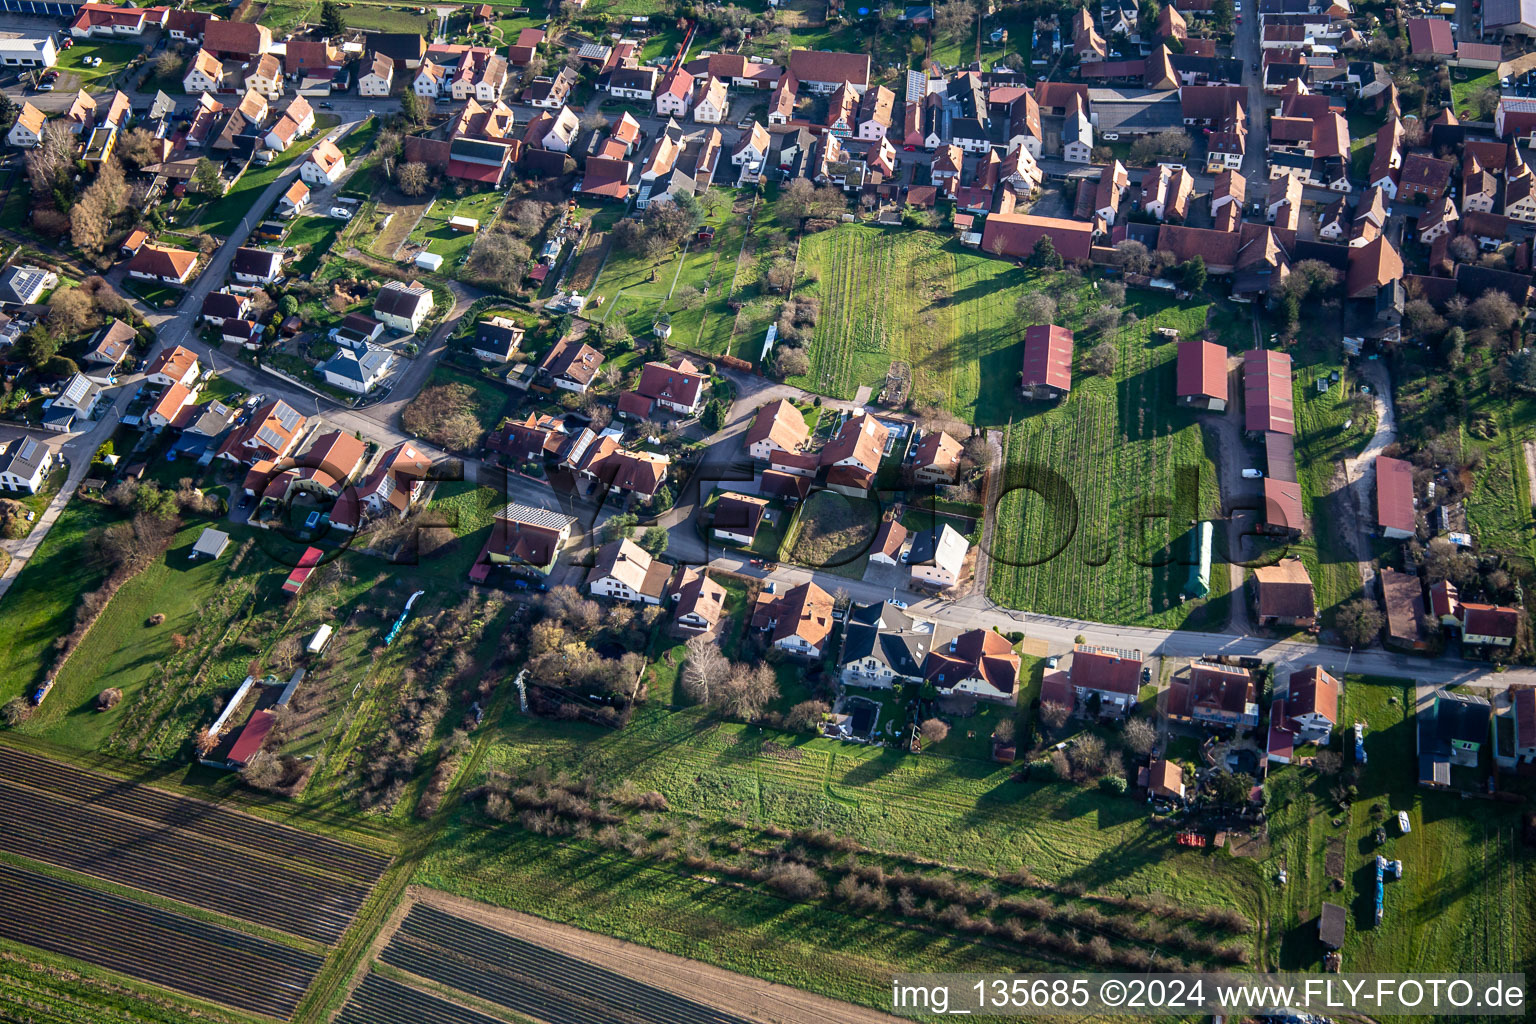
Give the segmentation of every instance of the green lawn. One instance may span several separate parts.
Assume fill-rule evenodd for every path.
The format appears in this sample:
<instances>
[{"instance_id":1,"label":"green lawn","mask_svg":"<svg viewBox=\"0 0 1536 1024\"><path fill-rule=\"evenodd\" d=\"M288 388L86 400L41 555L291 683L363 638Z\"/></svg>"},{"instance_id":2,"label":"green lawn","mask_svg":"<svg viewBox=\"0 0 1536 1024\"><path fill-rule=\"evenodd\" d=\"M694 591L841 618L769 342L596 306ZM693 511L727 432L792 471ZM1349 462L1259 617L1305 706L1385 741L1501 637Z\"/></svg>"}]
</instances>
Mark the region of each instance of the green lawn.
<instances>
[{"instance_id":1,"label":"green lawn","mask_svg":"<svg viewBox=\"0 0 1536 1024\"><path fill-rule=\"evenodd\" d=\"M288 270L295 275L309 274L318 268L321 258L329 251L344 222L328 217L300 217L295 219L284 244L297 249L305 249L304 254L296 261L288 264Z\"/></svg>"},{"instance_id":2,"label":"green lawn","mask_svg":"<svg viewBox=\"0 0 1536 1024\"><path fill-rule=\"evenodd\" d=\"M0 704L20 694L30 694L51 664L53 641L69 632L79 596L100 586L106 575L92 554L92 535L116 520L117 516L103 506L75 500L68 504L0 603L0 635L7 639L0 647Z\"/></svg>"},{"instance_id":3,"label":"green lawn","mask_svg":"<svg viewBox=\"0 0 1536 1024\"><path fill-rule=\"evenodd\" d=\"M143 52L143 47L136 43L131 43L85 40L75 40L72 47L60 51L55 68L64 74L73 74L80 79L81 87L88 93L107 86L109 80L124 70L128 63ZM97 67L88 67L83 63L86 57L101 57L103 62Z\"/></svg>"},{"instance_id":4,"label":"green lawn","mask_svg":"<svg viewBox=\"0 0 1536 1024\"><path fill-rule=\"evenodd\" d=\"M1499 76L1496 70L1491 70L1478 74L1452 69L1451 84L1452 105L1458 118L1465 120L1481 120L1479 112L1473 108L1473 100L1480 91L1487 89L1499 90Z\"/></svg>"},{"instance_id":5,"label":"green lawn","mask_svg":"<svg viewBox=\"0 0 1536 1024\"><path fill-rule=\"evenodd\" d=\"M1200 335L1208 307L1175 303L1134 290L1125 299L1129 310L1141 317L1137 324L1115 330L1110 338L1119 353L1113 377L1089 376L1079 363L1069 397L1057 404L1015 401L1016 417L1006 439L1004 492L996 505L989 596L1002 605L1040 613L1175 628L1208 629L1224 624L1228 583L1225 572L1212 571L1210 596L1180 604L1179 596L1188 576L1186 533L1190 519L1218 516L1220 499L1212 448L1195 416L1174 406L1176 343L1154 334L1155 327L1174 327L1186 338ZM1080 358L1102 340L1094 332L1078 332L1075 348ZM1009 367L1017 367L1021 350L1016 345L1009 355Z\"/></svg>"},{"instance_id":6,"label":"green lawn","mask_svg":"<svg viewBox=\"0 0 1536 1024\"><path fill-rule=\"evenodd\" d=\"M169 756L190 740L194 726L212 709L206 701L214 690L237 685L244 668L243 662L204 673L203 659L227 628L238 633L247 594L275 601L283 567L254 559L238 575L230 573L234 554L249 531L234 530L230 548L218 560L192 562L187 554L208 522L192 520L177 536L164 556L123 585L57 678L55 687L38 713L23 728L24 732L80 749L113 749L145 755ZM124 691L123 701L102 714L93 708L96 695L108 684ZM149 625L149 618L160 613L167 618L159 625Z\"/></svg>"}]
</instances>

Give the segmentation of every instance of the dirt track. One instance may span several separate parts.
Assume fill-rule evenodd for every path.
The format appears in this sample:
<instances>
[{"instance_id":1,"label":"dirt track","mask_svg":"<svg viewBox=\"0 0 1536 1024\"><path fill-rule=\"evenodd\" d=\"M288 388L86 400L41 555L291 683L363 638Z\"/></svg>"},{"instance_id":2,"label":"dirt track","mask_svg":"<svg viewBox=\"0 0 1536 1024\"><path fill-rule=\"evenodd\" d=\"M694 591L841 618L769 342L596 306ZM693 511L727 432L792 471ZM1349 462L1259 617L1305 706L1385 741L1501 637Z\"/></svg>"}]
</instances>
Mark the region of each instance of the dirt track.
<instances>
[{"instance_id":1,"label":"dirt track","mask_svg":"<svg viewBox=\"0 0 1536 1024\"><path fill-rule=\"evenodd\" d=\"M748 977L627 942L418 886L411 886L402 907L418 901L480 924L583 960L691 1000L768 1024L895 1024L900 1019L796 989ZM390 919L396 923L404 914L396 914Z\"/></svg>"}]
</instances>

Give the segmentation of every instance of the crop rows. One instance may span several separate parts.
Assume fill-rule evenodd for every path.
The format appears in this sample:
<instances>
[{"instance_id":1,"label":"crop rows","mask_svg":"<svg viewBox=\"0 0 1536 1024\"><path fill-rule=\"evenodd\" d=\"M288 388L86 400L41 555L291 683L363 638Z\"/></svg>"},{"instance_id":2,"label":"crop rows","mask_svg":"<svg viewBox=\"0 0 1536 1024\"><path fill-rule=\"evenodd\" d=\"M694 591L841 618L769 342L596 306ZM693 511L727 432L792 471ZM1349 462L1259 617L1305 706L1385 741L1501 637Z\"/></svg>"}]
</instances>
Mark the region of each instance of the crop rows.
<instances>
[{"instance_id":1,"label":"crop rows","mask_svg":"<svg viewBox=\"0 0 1536 1024\"><path fill-rule=\"evenodd\" d=\"M419 904L414 906L381 957L383 963L551 1024L751 1024L746 1019L725 1013L582 961Z\"/></svg>"},{"instance_id":2,"label":"crop rows","mask_svg":"<svg viewBox=\"0 0 1536 1024\"><path fill-rule=\"evenodd\" d=\"M336 1019L335 1024L504 1024L496 1019L371 973L360 984L340 1015Z\"/></svg>"},{"instance_id":3,"label":"crop rows","mask_svg":"<svg viewBox=\"0 0 1536 1024\"><path fill-rule=\"evenodd\" d=\"M73 958L141 980L246 1011L287 1018L322 963L318 956L30 871L0 863L0 936L52 953Z\"/></svg>"},{"instance_id":4,"label":"crop rows","mask_svg":"<svg viewBox=\"0 0 1536 1024\"><path fill-rule=\"evenodd\" d=\"M229 844L258 850L297 866L307 866L372 884L389 864L389 857L201 801L84 771L0 745L0 776L28 787L109 809L164 826L194 829L200 835Z\"/></svg>"},{"instance_id":5,"label":"crop rows","mask_svg":"<svg viewBox=\"0 0 1536 1024\"><path fill-rule=\"evenodd\" d=\"M364 884L288 871L279 863L261 861L248 852L209 842L193 833L172 831L0 783L0 819L9 823L0 833L0 849L116 882L195 906L323 942L333 942L341 936L370 890Z\"/></svg>"}]
</instances>

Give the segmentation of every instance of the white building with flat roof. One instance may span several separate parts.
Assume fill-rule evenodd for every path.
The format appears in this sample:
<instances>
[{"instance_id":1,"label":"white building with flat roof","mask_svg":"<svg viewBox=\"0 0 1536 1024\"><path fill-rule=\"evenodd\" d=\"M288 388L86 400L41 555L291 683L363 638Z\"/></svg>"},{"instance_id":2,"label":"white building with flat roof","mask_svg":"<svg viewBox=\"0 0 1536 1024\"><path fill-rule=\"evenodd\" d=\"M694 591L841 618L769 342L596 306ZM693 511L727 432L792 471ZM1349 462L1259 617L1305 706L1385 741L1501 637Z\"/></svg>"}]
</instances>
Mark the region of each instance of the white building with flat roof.
<instances>
[{"instance_id":1,"label":"white building with flat roof","mask_svg":"<svg viewBox=\"0 0 1536 1024\"><path fill-rule=\"evenodd\" d=\"M57 63L58 53L52 34L38 34L0 33L0 63L6 66L52 67Z\"/></svg>"}]
</instances>

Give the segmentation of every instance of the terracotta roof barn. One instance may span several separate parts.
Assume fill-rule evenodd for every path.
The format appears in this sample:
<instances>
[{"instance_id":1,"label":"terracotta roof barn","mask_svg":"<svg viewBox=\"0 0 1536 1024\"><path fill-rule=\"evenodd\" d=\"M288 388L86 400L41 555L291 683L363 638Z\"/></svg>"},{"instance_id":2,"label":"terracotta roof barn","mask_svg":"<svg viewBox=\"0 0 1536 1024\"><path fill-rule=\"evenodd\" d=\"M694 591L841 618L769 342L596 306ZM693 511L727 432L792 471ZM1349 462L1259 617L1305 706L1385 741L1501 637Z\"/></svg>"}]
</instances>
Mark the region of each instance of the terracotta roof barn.
<instances>
[{"instance_id":1,"label":"terracotta roof barn","mask_svg":"<svg viewBox=\"0 0 1536 1024\"><path fill-rule=\"evenodd\" d=\"M1243 353L1243 369L1245 408L1245 428L1251 432L1276 432L1294 435L1295 429L1290 357L1286 353L1255 349Z\"/></svg>"},{"instance_id":2,"label":"terracotta roof barn","mask_svg":"<svg viewBox=\"0 0 1536 1024\"><path fill-rule=\"evenodd\" d=\"M1227 349L1221 345L1201 340L1180 341L1178 346L1176 393L1180 404L1216 411L1224 411L1228 398Z\"/></svg>"},{"instance_id":3,"label":"terracotta roof barn","mask_svg":"<svg viewBox=\"0 0 1536 1024\"><path fill-rule=\"evenodd\" d=\"M1072 374L1073 332L1063 327L1052 325L1035 325L1026 329L1021 386L1027 397L1044 398L1059 398L1070 391Z\"/></svg>"},{"instance_id":4,"label":"terracotta roof barn","mask_svg":"<svg viewBox=\"0 0 1536 1024\"><path fill-rule=\"evenodd\" d=\"M1411 464L1402 460L1379 455L1375 462L1378 523L1384 536L1393 539L1407 539L1416 534L1413 473Z\"/></svg>"}]
</instances>

